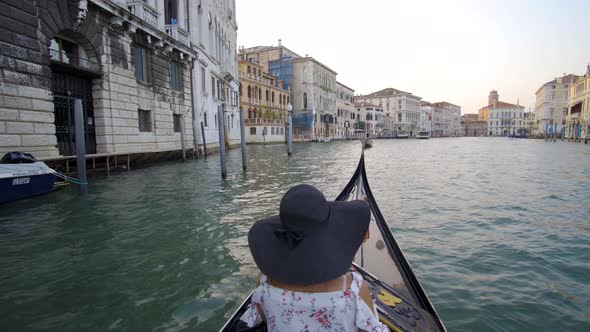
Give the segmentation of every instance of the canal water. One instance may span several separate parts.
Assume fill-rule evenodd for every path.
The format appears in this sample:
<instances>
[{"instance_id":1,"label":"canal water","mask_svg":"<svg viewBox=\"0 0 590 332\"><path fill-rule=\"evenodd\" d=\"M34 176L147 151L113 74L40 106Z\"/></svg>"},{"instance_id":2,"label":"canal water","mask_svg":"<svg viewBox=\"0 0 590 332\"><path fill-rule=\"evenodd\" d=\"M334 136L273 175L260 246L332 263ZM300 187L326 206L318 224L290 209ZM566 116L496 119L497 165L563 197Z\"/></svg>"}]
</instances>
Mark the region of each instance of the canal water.
<instances>
[{"instance_id":1,"label":"canal water","mask_svg":"<svg viewBox=\"0 0 590 332\"><path fill-rule=\"evenodd\" d=\"M0 331L58 330L63 331L215 331L253 287L256 270L247 248L246 233L255 220L276 213L281 195L293 184L310 182L333 199L351 177L360 153L360 142L296 144L294 157L287 159L285 145L249 146L249 172L244 176L241 172L239 149L228 152L229 180L221 182L217 155L203 161L161 163L133 171L91 178L88 196L81 200L71 188L33 199L0 206ZM590 145L559 142L550 144L541 140L513 140L502 138L450 138L425 140L375 140L374 147L366 152L368 178L380 208L449 331L489 331L590 330Z\"/></svg>"}]
</instances>

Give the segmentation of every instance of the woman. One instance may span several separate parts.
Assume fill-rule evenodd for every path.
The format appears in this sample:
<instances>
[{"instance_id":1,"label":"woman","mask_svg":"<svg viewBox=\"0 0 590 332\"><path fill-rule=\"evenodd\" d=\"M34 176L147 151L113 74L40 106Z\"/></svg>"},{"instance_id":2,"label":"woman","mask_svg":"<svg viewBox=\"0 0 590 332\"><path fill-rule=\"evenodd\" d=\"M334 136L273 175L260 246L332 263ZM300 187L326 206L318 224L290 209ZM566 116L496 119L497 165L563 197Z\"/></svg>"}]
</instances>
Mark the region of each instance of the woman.
<instances>
[{"instance_id":1,"label":"woman","mask_svg":"<svg viewBox=\"0 0 590 332\"><path fill-rule=\"evenodd\" d=\"M253 257L262 274L259 278L257 287L252 296L251 306L242 318L250 327L265 319L268 331L390 331L379 322L369 288L358 273L350 270L355 255L367 234L371 214L368 205L361 201L339 202L328 202L320 191L309 185L298 185L287 191L280 202L280 215L257 221L250 230L248 236L249 246Z\"/></svg>"}]
</instances>

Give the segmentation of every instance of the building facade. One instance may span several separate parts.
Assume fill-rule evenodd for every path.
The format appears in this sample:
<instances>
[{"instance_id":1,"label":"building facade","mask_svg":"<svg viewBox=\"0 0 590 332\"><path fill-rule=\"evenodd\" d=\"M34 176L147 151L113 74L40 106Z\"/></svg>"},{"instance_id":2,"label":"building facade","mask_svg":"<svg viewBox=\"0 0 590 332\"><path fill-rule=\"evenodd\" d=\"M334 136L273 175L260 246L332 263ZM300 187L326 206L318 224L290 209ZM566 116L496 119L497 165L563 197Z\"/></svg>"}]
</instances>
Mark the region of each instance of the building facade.
<instances>
[{"instance_id":1,"label":"building facade","mask_svg":"<svg viewBox=\"0 0 590 332\"><path fill-rule=\"evenodd\" d=\"M568 111L566 119L565 130L565 138L580 140L582 139L587 140L590 134L590 65L588 65L585 75L578 81L570 86L569 91Z\"/></svg>"},{"instance_id":2,"label":"building facade","mask_svg":"<svg viewBox=\"0 0 590 332\"><path fill-rule=\"evenodd\" d=\"M519 105L519 103L515 104L500 101L498 92L496 90L492 90L488 98L488 105L483 107L479 111L479 119L487 122L488 132L488 136L522 136L527 134L526 129L526 122L524 116L524 107Z\"/></svg>"},{"instance_id":3,"label":"building facade","mask_svg":"<svg viewBox=\"0 0 590 332\"><path fill-rule=\"evenodd\" d=\"M228 126L227 141L238 142L239 131L235 130L238 117L235 4L233 0L219 1L157 0L135 1L116 0L24 1L5 1L15 15L9 18L16 24L0 27L2 35L11 37L0 42L2 70L0 119L0 152L20 150L45 158L73 155L75 150L75 125L73 121L73 98L82 99L85 122L84 127L87 154L148 153L181 150L183 136L187 147L194 148L195 137L200 138L199 122L205 122L205 133L209 143L218 142L218 135L212 126L217 108L224 107L224 119L218 120Z\"/></svg>"},{"instance_id":4,"label":"building facade","mask_svg":"<svg viewBox=\"0 0 590 332\"><path fill-rule=\"evenodd\" d=\"M381 136L384 132L384 118L385 114L382 108L376 105L368 103L364 103L355 103L355 107L360 117L358 129L363 129L366 133L370 133L372 137L377 137Z\"/></svg>"},{"instance_id":5,"label":"building facade","mask_svg":"<svg viewBox=\"0 0 590 332\"><path fill-rule=\"evenodd\" d=\"M128 5L123 1L35 1L7 2L15 15L10 18L15 24L0 27L3 35L12 36L12 42L1 41L2 82L0 88L2 99L0 122L0 152L20 150L45 158L74 155L76 150L73 99L82 100L85 121L84 128L87 154L139 151L176 150L181 148L180 131L184 127L187 141L192 141L191 120L191 93L190 68L197 55L185 39L171 33L171 29L185 31L186 21L179 16L175 24L166 25L163 7L161 13L154 8L149 22L134 14L137 5Z\"/></svg>"},{"instance_id":6,"label":"building facade","mask_svg":"<svg viewBox=\"0 0 590 332\"><path fill-rule=\"evenodd\" d=\"M524 116L524 107L503 102L497 102L495 105L489 108L489 113L488 126L489 136L519 136L526 135L526 122Z\"/></svg>"},{"instance_id":7,"label":"building facade","mask_svg":"<svg viewBox=\"0 0 590 332\"><path fill-rule=\"evenodd\" d=\"M199 60L193 65L193 108L197 122L194 127L198 129L203 128L206 139L206 143L215 146L219 144L219 126L224 125L224 139L226 146L238 145L240 141L239 106L239 86L237 52L237 24L235 10L235 0L207 0L193 1L181 0L186 2L170 2L171 8L183 12L184 7L189 12L190 22L190 38L192 48L199 52ZM218 110L222 111L223 120L218 118ZM203 136L199 129L197 136Z\"/></svg>"},{"instance_id":8,"label":"building facade","mask_svg":"<svg viewBox=\"0 0 590 332\"><path fill-rule=\"evenodd\" d=\"M238 69L240 80L240 107L244 112L246 132L246 143L261 143L282 142L286 142L285 128L287 117L287 106L290 102L290 92L282 88L282 81L278 80L263 70L262 66L252 62L244 60L240 60Z\"/></svg>"},{"instance_id":9,"label":"building facade","mask_svg":"<svg viewBox=\"0 0 590 332\"><path fill-rule=\"evenodd\" d=\"M294 134L299 135L306 136L311 139L315 140L325 137L336 138L337 128L336 120L337 116L336 78L337 73L315 59L310 57L293 59L292 101L294 114Z\"/></svg>"},{"instance_id":10,"label":"building facade","mask_svg":"<svg viewBox=\"0 0 590 332\"><path fill-rule=\"evenodd\" d=\"M392 117L395 122L393 133L394 136L401 135L405 135L414 136L419 130L421 101L421 97L416 96L410 93L391 88L387 88L367 95L360 95L355 97L355 101L359 103L369 103L377 106L383 109L385 115Z\"/></svg>"},{"instance_id":11,"label":"building facade","mask_svg":"<svg viewBox=\"0 0 590 332\"><path fill-rule=\"evenodd\" d=\"M524 113L525 123L525 129L527 137L536 136L539 134L539 123L536 116L537 116L535 112L531 111Z\"/></svg>"},{"instance_id":12,"label":"building facade","mask_svg":"<svg viewBox=\"0 0 590 332\"><path fill-rule=\"evenodd\" d=\"M354 137L354 125L356 122L356 116L354 102L354 90L339 82L336 82L337 113L336 123L337 123L336 139L348 139Z\"/></svg>"},{"instance_id":13,"label":"building facade","mask_svg":"<svg viewBox=\"0 0 590 332\"><path fill-rule=\"evenodd\" d=\"M461 117L461 123L463 130L463 136L472 137L478 137L487 135L487 122L479 119L479 114L466 114Z\"/></svg>"},{"instance_id":14,"label":"building facade","mask_svg":"<svg viewBox=\"0 0 590 332\"><path fill-rule=\"evenodd\" d=\"M537 133L544 135L548 135L555 132L557 137L562 137L565 130L565 124L568 111L569 89L572 84L578 81L582 77L575 75L564 75L563 77L559 77L542 85L536 92L535 97L536 95L535 111L538 122Z\"/></svg>"}]
</instances>

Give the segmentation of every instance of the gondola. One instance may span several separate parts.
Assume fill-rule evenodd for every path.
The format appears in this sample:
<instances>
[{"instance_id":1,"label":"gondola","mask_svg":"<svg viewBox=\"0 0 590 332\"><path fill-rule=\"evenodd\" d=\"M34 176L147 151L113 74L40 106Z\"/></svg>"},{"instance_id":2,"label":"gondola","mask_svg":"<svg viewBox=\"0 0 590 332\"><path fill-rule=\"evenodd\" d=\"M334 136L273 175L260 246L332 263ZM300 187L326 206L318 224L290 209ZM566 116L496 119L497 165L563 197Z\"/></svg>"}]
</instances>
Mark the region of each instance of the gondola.
<instances>
[{"instance_id":1,"label":"gondola","mask_svg":"<svg viewBox=\"0 0 590 332\"><path fill-rule=\"evenodd\" d=\"M340 201L359 199L367 201L371 209L372 215L369 230L369 238L361 247L355 257L353 268L363 275L368 284L375 300L380 320L394 332L425 331L446 331L445 327L394 238L392 233L377 205L369 186L365 167L364 150L353 177L335 200ZM247 309L250 303L250 295L245 300L219 331L224 332L238 332L267 331L264 322L254 327L247 327L240 319Z\"/></svg>"}]
</instances>

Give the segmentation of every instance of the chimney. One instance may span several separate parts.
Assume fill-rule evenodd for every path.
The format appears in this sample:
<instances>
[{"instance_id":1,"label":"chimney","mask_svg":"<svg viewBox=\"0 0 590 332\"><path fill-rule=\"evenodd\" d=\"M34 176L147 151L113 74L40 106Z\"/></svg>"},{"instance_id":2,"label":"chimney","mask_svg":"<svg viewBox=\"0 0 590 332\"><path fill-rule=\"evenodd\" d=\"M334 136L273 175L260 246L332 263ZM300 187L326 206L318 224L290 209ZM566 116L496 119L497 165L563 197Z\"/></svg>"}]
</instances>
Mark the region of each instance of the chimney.
<instances>
[{"instance_id":1,"label":"chimney","mask_svg":"<svg viewBox=\"0 0 590 332\"><path fill-rule=\"evenodd\" d=\"M281 47L282 45L282 39L278 39L278 47Z\"/></svg>"}]
</instances>

